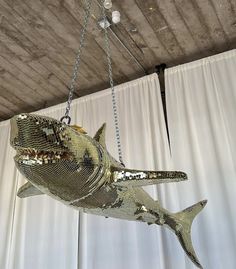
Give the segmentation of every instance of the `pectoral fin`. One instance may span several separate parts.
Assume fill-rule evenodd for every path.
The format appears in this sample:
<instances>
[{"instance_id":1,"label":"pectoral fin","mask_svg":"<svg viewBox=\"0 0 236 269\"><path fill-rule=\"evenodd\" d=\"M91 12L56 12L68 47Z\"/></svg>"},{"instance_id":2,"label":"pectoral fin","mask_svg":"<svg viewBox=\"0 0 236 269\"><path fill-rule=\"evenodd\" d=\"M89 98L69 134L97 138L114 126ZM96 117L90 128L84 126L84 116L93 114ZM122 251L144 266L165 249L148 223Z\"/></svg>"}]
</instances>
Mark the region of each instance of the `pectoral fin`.
<instances>
[{"instance_id":1,"label":"pectoral fin","mask_svg":"<svg viewBox=\"0 0 236 269\"><path fill-rule=\"evenodd\" d=\"M144 171L138 170L122 169L118 169L114 168L113 170L112 177L112 181L114 184L126 187L139 187L147 185L151 185L163 183L178 182L180 181L187 180L187 177L186 173L178 171Z\"/></svg>"},{"instance_id":2,"label":"pectoral fin","mask_svg":"<svg viewBox=\"0 0 236 269\"><path fill-rule=\"evenodd\" d=\"M33 185L29 182L27 182L27 183L21 186L17 193L17 196L21 198L25 198L31 196L39 195L44 194Z\"/></svg>"}]
</instances>

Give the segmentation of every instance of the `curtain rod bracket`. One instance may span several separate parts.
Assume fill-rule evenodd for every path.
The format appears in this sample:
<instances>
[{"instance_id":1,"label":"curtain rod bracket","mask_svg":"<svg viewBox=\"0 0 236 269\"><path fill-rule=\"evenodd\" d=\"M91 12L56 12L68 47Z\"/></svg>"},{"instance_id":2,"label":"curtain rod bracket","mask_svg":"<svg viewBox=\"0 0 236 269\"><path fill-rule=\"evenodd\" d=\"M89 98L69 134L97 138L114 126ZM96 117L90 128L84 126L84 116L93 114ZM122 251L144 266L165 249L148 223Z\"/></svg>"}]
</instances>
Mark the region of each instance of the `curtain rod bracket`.
<instances>
[{"instance_id":1,"label":"curtain rod bracket","mask_svg":"<svg viewBox=\"0 0 236 269\"><path fill-rule=\"evenodd\" d=\"M160 64L155 66L155 71L158 75L162 72L160 71L164 72L164 71L167 67L168 66L164 63L162 63Z\"/></svg>"}]
</instances>

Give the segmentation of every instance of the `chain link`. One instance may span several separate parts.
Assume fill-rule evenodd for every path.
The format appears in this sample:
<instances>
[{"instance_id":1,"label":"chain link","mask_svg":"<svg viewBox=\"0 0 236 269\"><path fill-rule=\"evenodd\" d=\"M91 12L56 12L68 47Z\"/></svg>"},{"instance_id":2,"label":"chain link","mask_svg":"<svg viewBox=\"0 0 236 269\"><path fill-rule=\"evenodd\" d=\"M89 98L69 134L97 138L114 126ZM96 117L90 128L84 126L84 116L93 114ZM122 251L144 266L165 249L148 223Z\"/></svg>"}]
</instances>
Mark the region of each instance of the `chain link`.
<instances>
[{"instance_id":1,"label":"chain link","mask_svg":"<svg viewBox=\"0 0 236 269\"><path fill-rule=\"evenodd\" d=\"M112 98L113 116L114 117L115 129L116 139L117 143L118 153L120 163L124 165L122 156L122 152L120 135L119 124L117 107L116 100L115 91L114 87L113 74L111 58L111 52L109 39L108 32L106 25L106 23L107 19L104 5L104 1L101 1L102 16L104 21L104 25L105 45L107 59L108 67L108 72L110 85Z\"/></svg>"},{"instance_id":2,"label":"chain link","mask_svg":"<svg viewBox=\"0 0 236 269\"><path fill-rule=\"evenodd\" d=\"M85 14L82 31L81 31L79 48L78 51L74 67L73 72L71 83L69 88L70 88L65 114L61 119L61 121L67 120L67 124L69 124L71 120L70 116L69 115L74 92L75 90L75 85L78 75L78 71L80 66L81 58L81 53L83 48L89 19L90 17L90 12L91 8L92 0L85 0L86 3ZM107 58L108 68L109 80L111 89L112 99L113 114L115 125L115 129L118 151L119 161L123 164L121 144L120 140L120 136L118 116L116 101L115 91L114 86L113 76L110 47L109 39L107 30L106 25L104 27L105 42L105 46ZM101 2L102 16L105 24L107 20L106 15L104 4L104 0Z\"/></svg>"},{"instance_id":3,"label":"chain link","mask_svg":"<svg viewBox=\"0 0 236 269\"><path fill-rule=\"evenodd\" d=\"M74 92L75 90L75 85L78 75L78 71L80 66L81 58L81 53L84 46L84 43L87 29L88 23L90 17L90 13L92 2L92 0L85 0L86 5L85 10L85 14L82 28L80 36L80 42L79 47L74 66L73 73L69 89L70 89L69 92L66 110L65 113L65 114L61 119L61 121L65 120L69 121L67 123L68 125L70 122L70 117L69 115Z\"/></svg>"}]
</instances>

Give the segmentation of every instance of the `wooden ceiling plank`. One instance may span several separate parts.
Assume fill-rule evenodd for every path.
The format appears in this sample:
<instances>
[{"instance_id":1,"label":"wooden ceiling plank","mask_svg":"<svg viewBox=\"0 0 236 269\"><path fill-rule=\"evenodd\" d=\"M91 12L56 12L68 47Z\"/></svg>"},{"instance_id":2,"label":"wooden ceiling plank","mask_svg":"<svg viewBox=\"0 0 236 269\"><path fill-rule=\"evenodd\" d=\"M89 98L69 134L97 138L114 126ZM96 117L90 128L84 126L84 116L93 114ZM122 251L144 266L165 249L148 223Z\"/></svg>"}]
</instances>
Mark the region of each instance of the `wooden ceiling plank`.
<instances>
[{"instance_id":1,"label":"wooden ceiling plank","mask_svg":"<svg viewBox=\"0 0 236 269\"><path fill-rule=\"evenodd\" d=\"M68 90L67 86L62 80L58 78L54 72L54 70L50 70L47 68L42 64L36 60L34 60L29 62L28 61L28 66L32 68L32 71L30 72L36 72L46 80L46 83L49 83L54 86L55 90L55 92L59 92L57 94L61 97L68 94Z\"/></svg>"},{"instance_id":2,"label":"wooden ceiling plank","mask_svg":"<svg viewBox=\"0 0 236 269\"><path fill-rule=\"evenodd\" d=\"M7 113L3 110L5 109L2 109L1 105L0 108L0 116L1 114L0 121L2 121L7 120L10 114L10 117L14 115L15 114L10 113L6 114Z\"/></svg>"},{"instance_id":3,"label":"wooden ceiling plank","mask_svg":"<svg viewBox=\"0 0 236 269\"><path fill-rule=\"evenodd\" d=\"M236 4L235 0L228 0L232 10L234 14L236 14ZM234 23L233 22L233 24L234 24ZM235 26L236 26L236 25L235 24ZM236 17L236 16L235 16L235 17Z\"/></svg>"},{"instance_id":4,"label":"wooden ceiling plank","mask_svg":"<svg viewBox=\"0 0 236 269\"><path fill-rule=\"evenodd\" d=\"M9 110L9 114L14 113L12 114L16 114L19 109L13 102L11 102L2 96L1 95L1 90L2 90L4 89L0 88L0 104L1 108L5 110L6 108L6 114L8 109Z\"/></svg>"},{"instance_id":5,"label":"wooden ceiling plank","mask_svg":"<svg viewBox=\"0 0 236 269\"><path fill-rule=\"evenodd\" d=\"M29 67L25 69L26 65L21 61L12 53L0 42L0 54L3 55L1 59L0 65L10 73L11 73L13 77L15 76L30 88L31 88L35 95L35 93L37 94L40 99L45 100L57 97L59 95L55 94L53 94L48 90L51 90L49 85L46 85L46 84L45 80L37 81L36 81L28 74L32 74L32 69L29 68ZM42 81L43 83L45 85L42 85ZM38 74L36 77L38 78Z\"/></svg>"},{"instance_id":6,"label":"wooden ceiling plank","mask_svg":"<svg viewBox=\"0 0 236 269\"><path fill-rule=\"evenodd\" d=\"M40 89L36 88L36 89L29 88L29 87L26 80L24 82L24 77L26 76L22 73L16 74L18 73L11 73L8 71L12 70L9 68L13 66L7 63L7 61L4 61L2 57L0 55L0 59L1 65L6 73L0 75L4 78L12 81L12 83L14 82L18 84L19 88L15 88L15 92L16 91L22 92L22 94L26 94L29 96L31 96L38 99L39 102L46 102L46 101L51 99L54 98L51 94L49 95L43 93L45 92L41 92ZM6 62L6 64L4 65L1 64ZM13 68L12 68L13 71L15 69Z\"/></svg>"},{"instance_id":7,"label":"wooden ceiling plank","mask_svg":"<svg viewBox=\"0 0 236 269\"><path fill-rule=\"evenodd\" d=\"M53 70L54 74L58 77L60 77L61 80L64 81L69 84L71 78L68 71L63 70L61 67L63 64L56 63L52 61L47 57L45 56L41 58L40 57L39 61L42 65L46 66L50 69L48 70Z\"/></svg>"},{"instance_id":8,"label":"wooden ceiling plank","mask_svg":"<svg viewBox=\"0 0 236 269\"><path fill-rule=\"evenodd\" d=\"M16 94L14 95L21 97L22 95L23 100L30 104L31 102L32 106L33 106L37 107L41 105L45 102L45 99L43 98L37 93L30 88L23 82L17 78L14 74L10 73L5 70L2 72L0 76L2 80L4 80L9 86L10 88L10 84L12 86L12 90L10 90ZM5 85L4 83L3 87ZM2 60L1 58L0 61Z\"/></svg>"},{"instance_id":9,"label":"wooden ceiling plank","mask_svg":"<svg viewBox=\"0 0 236 269\"><path fill-rule=\"evenodd\" d=\"M114 72L116 72L116 69L115 71L116 68L114 68ZM92 44L94 43L92 42L88 42ZM20 8L22 6L22 2L21 4ZM24 14L27 14L25 11ZM20 10L18 9L17 9L18 11ZM93 50L94 52L94 49Z\"/></svg>"},{"instance_id":10,"label":"wooden ceiling plank","mask_svg":"<svg viewBox=\"0 0 236 269\"><path fill-rule=\"evenodd\" d=\"M4 54L5 58L0 55L0 66L5 70L12 74L12 78L16 78L22 82L33 91L36 95L37 96L41 98L39 99L45 100L53 98L51 97L56 97L56 96L51 94L47 89L41 87L39 83L37 83L33 80L27 75L19 69L14 65L9 62L9 61L5 59L6 55ZM1 52L1 47L0 50Z\"/></svg>"},{"instance_id":11,"label":"wooden ceiling plank","mask_svg":"<svg viewBox=\"0 0 236 269\"><path fill-rule=\"evenodd\" d=\"M149 69L157 64L157 59L155 54L152 50L148 45L141 33L138 30L136 23L134 23L134 20L139 20L140 14L142 14L141 10L138 7L134 1L130 0L129 1L125 0L126 1L122 1L122 3L118 2L114 2L113 5L112 9L120 11L121 15L121 20L120 24L125 28L131 37L142 52L147 62L146 68Z\"/></svg>"},{"instance_id":12,"label":"wooden ceiling plank","mask_svg":"<svg viewBox=\"0 0 236 269\"><path fill-rule=\"evenodd\" d=\"M198 46L191 32L185 22L182 18L173 2L173 0L167 0L163 1L161 0L157 0L157 5L159 9L167 24L165 28L164 26L160 31L171 31L175 37L180 47L181 47L185 54L185 56L179 59L179 63L182 63L184 58L186 58L186 62L187 61L193 60L193 59L202 57L201 51Z\"/></svg>"},{"instance_id":13,"label":"wooden ceiling plank","mask_svg":"<svg viewBox=\"0 0 236 269\"><path fill-rule=\"evenodd\" d=\"M36 110L38 106L34 106L31 101L31 99L29 103L26 95L26 100L22 94L21 93L20 98L17 94L16 96L16 92L14 92L12 85L0 77L0 96L1 96L7 100L8 102L12 103L20 109L18 110L24 110L25 112L30 111Z\"/></svg>"},{"instance_id":14,"label":"wooden ceiling plank","mask_svg":"<svg viewBox=\"0 0 236 269\"><path fill-rule=\"evenodd\" d=\"M62 23L64 17L60 18L60 20L56 17L48 7L47 4L43 5L41 1L33 1L31 2L27 2L27 4L30 8L36 12L38 12L38 16L43 18L43 19L55 34L60 38L60 42L63 42L64 52L66 47L69 48L75 52L77 51L79 44L79 42L77 41L75 36L71 35L69 31L67 31L66 24ZM93 78L95 77L93 72L90 72L90 69L86 70L86 72L85 73L81 67L80 71L80 85L82 85L81 80L86 80L90 82L95 79L100 79L99 77L97 78ZM72 59L70 59L70 63L72 66L70 74L72 74L72 70L75 59L75 54L72 61ZM89 72L92 75L88 76ZM82 63L81 61L81 65L82 67Z\"/></svg>"},{"instance_id":15,"label":"wooden ceiling plank","mask_svg":"<svg viewBox=\"0 0 236 269\"><path fill-rule=\"evenodd\" d=\"M182 17L192 34L198 46L202 53L202 56L206 56L213 53L215 51L214 44L207 27L204 21L202 21L201 15L195 7L194 2L195 1L189 0L175 0L174 2L178 10Z\"/></svg>"},{"instance_id":16,"label":"wooden ceiling plank","mask_svg":"<svg viewBox=\"0 0 236 269\"><path fill-rule=\"evenodd\" d=\"M104 42L102 30L98 28L97 23L99 17L95 13L93 9L93 11L91 21L89 25L88 26L88 33L90 37L89 38L90 42L87 43L96 43L99 54L97 53L92 53L93 57L100 61L102 66L102 73L103 71L106 77L107 75L106 71L107 69L107 63L104 45ZM117 83L121 83L130 79L129 75L130 73L127 69L127 65L128 63L126 59L124 59L126 63L122 63L124 64L120 66L115 62L113 62L113 71L114 79ZM83 9L80 5L80 1L73 2L65 0L64 5L68 10L73 17L81 24L83 20L83 13L80 11ZM118 52L112 50L112 54L114 57L114 54ZM117 54L122 58L123 57L121 54ZM123 78L127 78L125 80L121 79ZM111 48L114 49L114 47Z\"/></svg>"},{"instance_id":17,"label":"wooden ceiling plank","mask_svg":"<svg viewBox=\"0 0 236 269\"><path fill-rule=\"evenodd\" d=\"M15 115L13 114L17 113L17 109L12 110L10 107L11 107L11 103L7 100L1 96L0 97L0 111L1 109L0 115L2 116L4 114L7 116L3 116L6 118L10 116L7 115Z\"/></svg>"},{"instance_id":18,"label":"wooden ceiling plank","mask_svg":"<svg viewBox=\"0 0 236 269\"><path fill-rule=\"evenodd\" d=\"M144 1L140 0L135 1L143 13L150 25L153 29L157 37L165 47L166 49L172 57L173 58L178 59L184 56L186 54L183 50L179 45L174 35L170 30L164 31L165 28L168 27L166 20L160 12L156 0L148 0ZM175 63L175 61L172 62Z\"/></svg>"},{"instance_id":19,"label":"wooden ceiling plank","mask_svg":"<svg viewBox=\"0 0 236 269\"><path fill-rule=\"evenodd\" d=\"M0 51L4 58L17 67L28 76L30 77L47 91L49 91L52 95L61 97L61 92L57 90L59 89L66 86L58 83L57 82L55 86L54 80L60 81L55 77L55 75L53 81L51 78L52 74L48 70L46 76L43 77L41 73L37 70L39 70L39 63L35 69L35 70L31 67L22 61L20 60L6 47L1 46ZM2 6L1 5L0 9L2 14L3 10Z\"/></svg>"},{"instance_id":20,"label":"wooden ceiling plank","mask_svg":"<svg viewBox=\"0 0 236 269\"><path fill-rule=\"evenodd\" d=\"M49 51L47 56L42 54L40 56L40 49L34 49L33 53L32 51L34 57L29 57L24 60L28 63L33 60L34 60L35 56L38 57L38 62L42 64L48 69L50 69L51 73L55 74L64 84L64 81L70 82L71 78L71 74L69 70L67 69L72 70L73 66L72 63L71 65L72 60L69 61L62 57L62 53L59 53L55 54L55 59L51 58L50 57L50 62L53 62L45 65L45 57L53 55L53 50L51 51L52 50ZM33 34L34 37L34 29L32 29L27 31L27 37L31 37L31 39ZM66 72L68 76L66 81L64 75L66 74L64 74L62 79L61 76L62 72ZM40 37L34 38L34 43L40 43L40 38L38 38ZM64 92L68 94L68 89L65 84L64 91ZM27 17L30 13L32 17L32 12L29 12L32 10L28 10L28 13L23 13L28 15L24 17ZM82 80L83 84L85 81L82 76L81 78L80 76L80 83ZM25 12L25 8L23 11L19 7L17 11ZM24 27L21 27L25 30L28 26L24 24ZM18 8L19 6L17 2L13 2L16 6L16 3ZM20 7L22 7L24 3L21 3ZM59 44L59 41L55 43ZM57 56L58 60L55 60ZM56 64L52 63L56 61ZM59 68L61 68L61 71L59 71ZM55 69L54 67L56 67L56 71ZM66 55L65 52L64 55ZM75 55L75 53L72 54ZM30 33L32 34L31 36ZM38 56L36 55L39 54ZM43 59L40 58L42 57ZM74 61L74 56L73 59Z\"/></svg>"},{"instance_id":21,"label":"wooden ceiling plank","mask_svg":"<svg viewBox=\"0 0 236 269\"><path fill-rule=\"evenodd\" d=\"M138 46L132 38L129 33L122 24L122 22L114 26L113 23L110 28L113 30L118 37L133 55L136 58L140 65L142 65L144 69L148 64L147 58L146 60L143 53L143 52L139 46L138 48ZM95 0L94 9L94 13L97 14L97 17L100 18L102 17L101 14L100 0ZM111 16L111 12L110 14L108 10L106 13L106 15L110 21L112 21ZM79 0L80 2L82 1L80 0Z\"/></svg>"},{"instance_id":22,"label":"wooden ceiling plank","mask_svg":"<svg viewBox=\"0 0 236 269\"><path fill-rule=\"evenodd\" d=\"M117 66L121 67L115 72L114 76L119 83L122 81L124 82L125 81L134 79L134 75L137 71L138 75L142 76L144 71L140 69L129 54L127 52L119 43L115 37L111 34L113 33L109 33L109 38L111 51L112 65L113 66ZM95 40L100 46L104 46L104 36L102 32L101 35L96 37L95 36ZM104 53L104 60L106 63L103 70L108 80L108 75L107 71L108 71L106 55ZM126 76L123 75L124 71ZM120 73L119 70L123 70Z\"/></svg>"},{"instance_id":23,"label":"wooden ceiling plank","mask_svg":"<svg viewBox=\"0 0 236 269\"><path fill-rule=\"evenodd\" d=\"M198 0L194 2L195 4L195 9L199 11L198 12L200 15L201 21L204 21L206 26L207 26L209 35L210 35L214 43L214 46L216 50L216 52L221 52L227 49L229 49L229 40L218 17L216 13L213 5L211 1L211 0L208 1L204 0Z\"/></svg>"},{"instance_id":24,"label":"wooden ceiling plank","mask_svg":"<svg viewBox=\"0 0 236 269\"><path fill-rule=\"evenodd\" d=\"M145 62L147 60L145 59L142 51L137 45L123 26L120 23L114 27L112 25L111 28L133 55L141 65L145 66ZM101 30L99 26L98 28L98 20L102 18L101 11L101 9L99 5L99 1L95 0L93 6L93 12L92 16L93 22L93 27L90 28L89 31L91 33L95 36L101 35ZM80 11L80 7L84 7L84 2L81 0L75 1L65 0L65 5L69 5L71 7L70 10L72 11L75 9ZM111 16L108 11L106 14L109 20L111 21Z\"/></svg>"},{"instance_id":25,"label":"wooden ceiling plank","mask_svg":"<svg viewBox=\"0 0 236 269\"><path fill-rule=\"evenodd\" d=\"M97 71L99 78L101 75L103 81L99 82L99 79L96 83L100 85L104 84L106 85L108 81L107 72L107 61L106 56L104 52L104 46L103 33L99 28L98 40L94 37L88 29L86 44L82 57L88 64L87 70L93 66ZM64 3L63 7L60 8L66 11L64 18L68 20L73 20L68 24L72 24L79 25L75 29L80 27L80 31L74 32L73 35L79 37L83 22L84 11L82 7L76 9L76 12L79 12L79 17L78 14L74 15L75 12L71 12L70 7ZM113 70L115 81L117 77L121 82L120 77L126 77L126 82L130 73L131 72L127 72L127 65L120 65L116 63L113 63ZM90 25L94 23L97 25L97 20L96 22L90 21ZM119 52L119 57L121 58L123 57ZM112 55L114 56L114 51L112 51ZM132 74L134 73L134 69L132 69ZM102 38L102 42L98 42L101 40ZM122 59L125 60L125 58ZM78 42L79 44L79 39Z\"/></svg>"},{"instance_id":26,"label":"wooden ceiling plank","mask_svg":"<svg viewBox=\"0 0 236 269\"><path fill-rule=\"evenodd\" d=\"M52 72L58 76L58 77L62 78L62 80L66 81L70 81L70 77L68 73L68 75L64 72L63 72L58 63L56 64L49 59L48 60L47 56L42 56L42 57L38 59L38 62L45 66L47 66L48 69L54 71ZM13 46L7 46L11 49L15 51L12 51L24 62L31 62L32 57L31 56L28 52L28 54L26 54L27 52L23 50L23 49L19 44L18 46L6 36L4 36L4 34L0 32L0 37L4 37L8 44L11 42L15 45ZM68 93L68 88L67 90L66 86L64 92L67 93ZM23 56L22 56L22 52L23 52ZM21 58L22 57L23 57L23 59Z\"/></svg>"},{"instance_id":27,"label":"wooden ceiling plank","mask_svg":"<svg viewBox=\"0 0 236 269\"><path fill-rule=\"evenodd\" d=\"M29 27L21 17L18 13L13 14L16 16L11 15L11 13L10 14L9 10L3 9L2 5L0 11L2 13L4 10L4 13L7 17L11 16L11 22L12 22L15 24L13 25L20 28L17 28L22 35L25 34L21 32L23 28L26 35L27 33L27 37L31 38L31 33L33 36L35 32L34 29L28 29ZM20 58L23 62L25 58L27 60L24 62L27 62L29 66L30 64L30 60L35 61L32 57L29 56L31 55L22 48L17 47L17 50L12 44L13 48L12 47L13 51L17 51L19 55L19 51L21 52L20 55L19 60ZM62 87L58 87L58 90L60 90L65 93L68 93L66 86L64 82L61 83L64 85L65 85L62 89ZM34 41L40 43L41 43L41 39L38 35L37 40ZM8 7L7 6L5 2L0 3L2 4L0 5L4 4L4 8ZM54 70L49 70L48 74L54 73ZM38 65L39 70L40 69L42 69L42 67L40 63ZM48 69L46 65L44 69ZM11 12L14 10L12 8ZM39 48L38 51L40 51ZM57 79L60 80L60 78ZM59 82L58 85L60 85ZM18 11L20 10L19 8ZM7 12L8 10L8 13L5 12Z\"/></svg>"},{"instance_id":28,"label":"wooden ceiling plank","mask_svg":"<svg viewBox=\"0 0 236 269\"><path fill-rule=\"evenodd\" d=\"M10 112L5 110L3 106L2 107L0 103L0 113L1 117L0 115L0 121L6 120L14 116L15 115L14 112Z\"/></svg>"},{"instance_id":29,"label":"wooden ceiling plank","mask_svg":"<svg viewBox=\"0 0 236 269\"><path fill-rule=\"evenodd\" d=\"M62 98L62 94L58 89L58 87L62 87L61 86L61 84L59 85L52 82L53 81L50 74L46 77L44 78L40 72L39 74L39 70L36 71L32 68L23 62L18 59L15 55L9 51L8 53L4 53L4 58L10 63L14 66L18 68L18 70L20 70L27 76L28 76L36 83L44 89L44 91L50 91L51 95L51 96L58 97ZM2 48L2 46L0 49L1 52ZM56 77L53 74L54 78ZM63 87L65 87L64 84Z\"/></svg>"},{"instance_id":30,"label":"wooden ceiling plank","mask_svg":"<svg viewBox=\"0 0 236 269\"><path fill-rule=\"evenodd\" d=\"M68 10L64 7L63 2L57 0L52 3L50 0L46 0L45 3L58 20L65 26L66 30L71 36L75 37L76 41L73 45L73 48L76 52L78 49L82 28L81 24L71 15ZM96 44L89 33L86 34L85 47L81 59L83 63L86 68L90 68L86 71L90 70L92 75L96 75L97 79L102 81L106 81L106 77L98 71L101 66L101 56L103 55ZM99 52L94 55L94 51ZM90 66L86 65L86 63L90 63ZM86 78L91 81L90 77Z\"/></svg>"},{"instance_id":31,"label":"wooden ceiling plank","mask_svg":"<svg viewBox=\"0 0 236 269\"><path fill-rule=\"evenodd\" d=\"M0 121L7 120L8 118L13 116L14 114L11 112L6 112L6 111L3 106L2 107L0 103L0 113L1 117L0 115Z\"/></svg>"},{"instance_id":32,"label":"wooden ceiling plank","mask_svg":"<svg viewBox=\"0 0 236 269\"><path fill-rule=\"evenodd\" d=\"M100 48L100 50L102 54L100 56L99 53L98 47L94 47L89 51L91 52L87 52L88 48L87 46L86 49L86 55L83 54L83 55L82 59L87 58L88 54L90 58L90 64L93 65L94 63L94 58L98 58L97 61L99 61L101 66L101 59L105 59L105 57L104 53ZM106 74L107 76L106 68L106 64L104 60L103 68L101 71L101 67L99 68L100 74L103 74L105 80L107 81ZM95 40L91 40L91 37L87 42L88 45L96 43ZM116 66L113 66L113 69L115 75L116 73ZM94 54L94 52L95 51L98 53ZM95 81L95 83L98 83L98 81ZM81 65L81 69L82 71L82 67ZM77 46L79 45L77 44L76 44ZM91 84L91 79L90 82ZM126 80L127 82L127 79Z\"/></svg>"},{"instance_id":33,"label":"wooden ceiling plank","mask_svg":"<svg viewBox=\"0 0 236 269\"><path fill-rule=\"evenodd\" d=\"M99 51L94 40L92 40L89 34L86 37L85 46L83 49L81 60L81 68L86 69L86 76L87 80L93 83L93 81L97 83L101 83L106 82L107 78L103 71L101 73L101 58L97 61L95 57L93 57L94 51ZM48 8L60 22L64 25L65 29L71 36L75 37L76 41L74 45L74 50L77 51L79 46L81 32L82 28L80 24L74 18L63 5L61 1L54 1L53 4L50 0L46 0L45 4Z\"/></svg>"},{"instance_id":34,"label":"wooden ceiling plank","mask_svg":"<svg viewBox=\"0 0 236 269\"><path fill-rule=\"evenodd\" d=\"M109 38L111 50L111 56L113 65L117 65L121 67L125 64L125 73L128 77L130 81L138 77L140 77L146 75L146 74L145 70L141 66L137 65L136 61L129 53L120 43L114 35L110 32L109 34ZM102 45L102 41L104 44L104 40L101 38L99 41L96 37L96 41ZM106 69L107 71L107 66Z\"/></svg>"},{"instance_id":35,"label":"wooden ceiling plank","mask_svg":"<svg viewBox=\"0 0 236 269\"><path fill-rule=\"evenodd\" d=\"M129 28L132 33L132 29L134 32L137 30L145 41L148 47L155 55L154 60L155 58L155 65L156 65L163 62L169 63L171 61L172 57L166 49L164 45L160 42L157 36L144 15L134 0L123 0L122 3L122 13L121 11L122 23L123 21L123 12L126 12L126 14L129 19L131 24ZM142 50L145 55L146 48L142 46Z\"/></svg>"},{"instance_id":36,"label":"wooden ceiling plank","mask_svg":"<svg viewBox=\"0 0 236 269\"><path fill-rule=\"evenodd\" d=\"M40 13L36 11L27 5L27 2L25 3L22 1L15 0L11 8L15 10L18 15L18 20L21 20L21 28L25 31L21 34L25 34L34 44L38 44L40 48L44 50L49 52L52 57L52 60L56 59L59 63L63 63L63 64L72 66L71 59L74 59L75 52L63 43L61 38L55 34L53 30L41 17ZM60 55L64 55L61 58ZM40 53L40 49L39 50Z\"/></svg>"},{"instance_id":37,"label":"wooden ceiling plank","mask_svg":"<svg viewBox=\"0 0 236 269\"><path fill-rule=\"evenodd\" d=\"M118 25L111 25L111 29L122 42L127 49L131 52L133 56L139 63L145 71L146 74L146 66L148 66L148 61L145 57L143 52L141 48L139 47L138 46L133 39L121 24L116 24Z\"/></svg>"},{"instance_id":38,"label":"wooden ceiling plank","mask_svg":"<svg viewBox=\"0 0 236 269\"><path fill-rule=\"evenodd\" d=\"M0 6L0 120L24 111L28 112L63 101L67 98L68 86L70 82L74 63L79 44L80 33L84 15L84 2L80 0L40 0L36 1L20 0L1 0ZM158 63L165 62L170 66L206 56L232 48L236 47L236 2L232 0L144 0L113 0L113 9L121 11L121 23L110 27L127 48L121 46L115 36L110 33L114 76L115 83L118 84L143 75L142 69L148 70ZM99 0L94 0L91 22L88 27L86 46L83 52L76 94L80 96L109 87L107 75L107 62L102 31L97 24L101 11L98 5ZM110 20L112 11L106 11Z\"/></svg>"},{"instance_id":39,"label":"wooden ceiling plank","mask_svg":"<svg viewBox=\"0 0 236 269\"><path fill-rule=\"evenodd\" d=\"M235 1L230 2L229 0L217 1L219 0L211 0L212 4L219 19L224 30L224 31L228 37L232 42L230 42L233 47L234 49L236 45L236 9L235 11L236 6Z\"/></svg>"}]
</instances>

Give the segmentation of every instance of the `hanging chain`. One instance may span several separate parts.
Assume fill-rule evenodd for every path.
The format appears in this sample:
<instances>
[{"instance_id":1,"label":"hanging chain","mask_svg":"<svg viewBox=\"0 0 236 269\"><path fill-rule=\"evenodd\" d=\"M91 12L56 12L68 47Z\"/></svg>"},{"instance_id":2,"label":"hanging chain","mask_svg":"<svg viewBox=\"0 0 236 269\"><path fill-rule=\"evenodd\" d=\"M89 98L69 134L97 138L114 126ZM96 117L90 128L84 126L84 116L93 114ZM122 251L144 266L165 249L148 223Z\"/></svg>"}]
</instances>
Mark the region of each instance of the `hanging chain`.
<instances>
[{"instance_id":1,"label":"hanging chain","mask_svg":"<svg viewBox=\"0 0 236 269\"><path fill-rule=\"evenodd\" d=\"M70 124L71 119L69 115L71 107L71 103L73 98L74 90L75 92L75 85L78 75L81 59L81 53L84 46L84 43L87 29L88 23L90 16L90 12L92 1L93 0L85 0L86 5L85 10L85 14L82 29L80 36L80 42L79 47L74 66L73 73L69 89L69 93L65 115L61 118L61 122L64 122L62 121L67 120L67 124Z\"/></svg>"},{"instance_id":2,"label":"hanging chain","mask_svg":"<svg viewBox=\"0 0 236 269\"><path fill-rule=\"evenodd\" d=\"M93 0L85 0L86 3L85 14L82 31L81 31L79 48L78 51L73 71L72 79L71 81L69 93L65 115L61 118L61 122L62 122L67 119L67 124L70 124L71 119L69 115L71 107L71 103L73 98L73 96L75 89L75 85L77 78L81 60L81 53L83 48L89 19L90 17L90 12L92 1ZM110 84L112 96L112 100L113 114L115 125L115 130L118 150L119 160L123 165L121 144L120 140L120 136L118 116L115 93L113 77L112 70L112 66L109 40L108 33L106 26L107 25L104 25L105 43L106 52L107 56L108 67L108 71ZM105 24L106 24L106 16L104 4L104 1L101 1L101 6L103 19Z\"/></svg>"},{"instance_id":3,"label":"hanging chain","mask_svg":"<svg viewBox=\"0 0 236 269\"><path fill-rule=\"evenodd\" d=\"M107 59L108 67L108 72L110 85L112 98L113 116L114 117L115 129L116 138L118 151L119 160L122 165L124 165L122 155L121 143L120 136L119 124L117 107L116 100L114 85L113 76L112 66L111 57L111 52L109 40L108 31L106 25L106 23L107 19L104 5L104 1L101 1L102 16L104 21L104 25L105 45Z\"/></svg>"}]
</instances>

